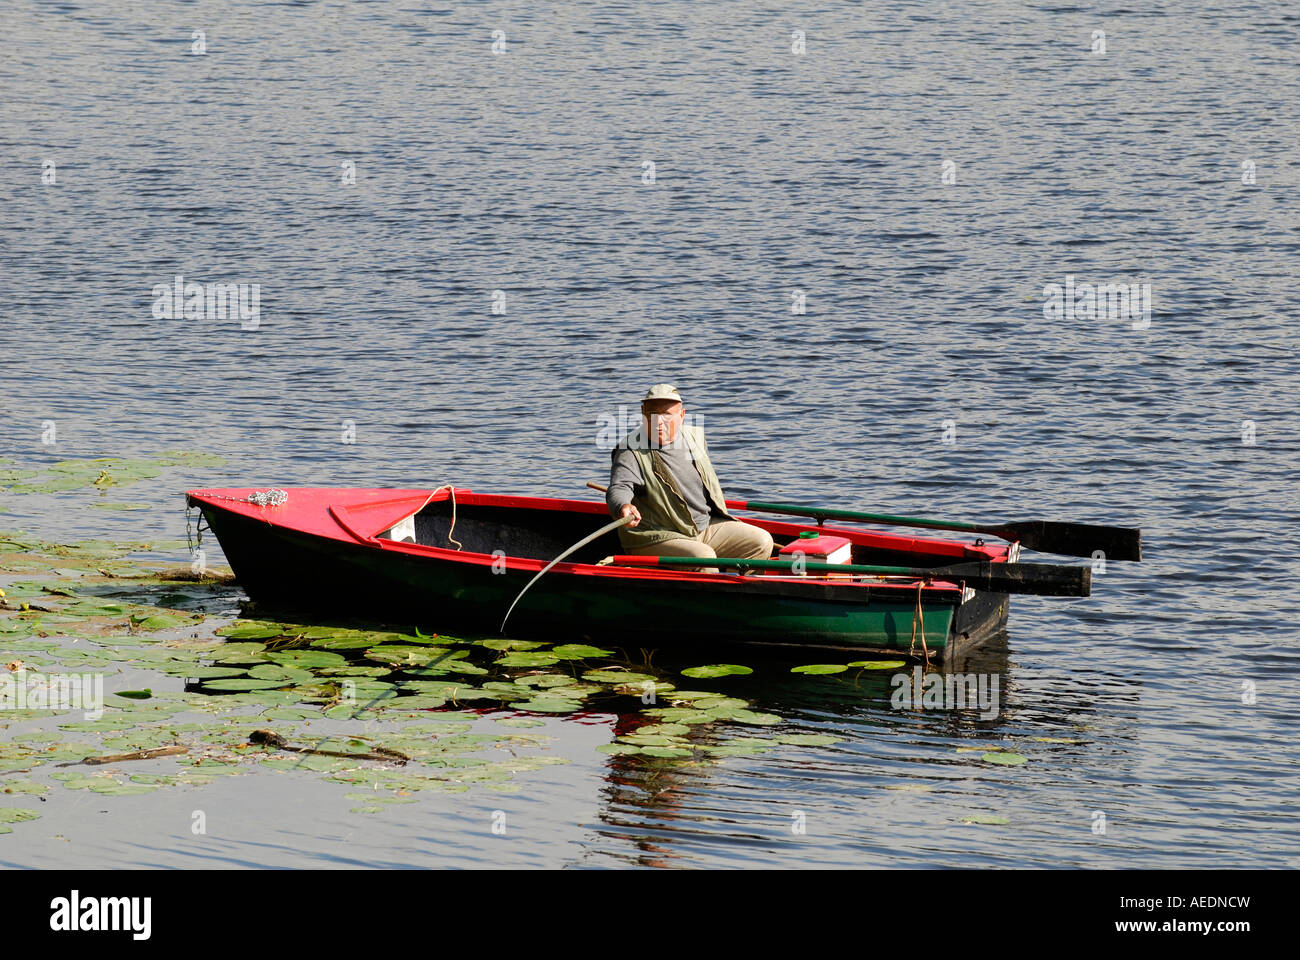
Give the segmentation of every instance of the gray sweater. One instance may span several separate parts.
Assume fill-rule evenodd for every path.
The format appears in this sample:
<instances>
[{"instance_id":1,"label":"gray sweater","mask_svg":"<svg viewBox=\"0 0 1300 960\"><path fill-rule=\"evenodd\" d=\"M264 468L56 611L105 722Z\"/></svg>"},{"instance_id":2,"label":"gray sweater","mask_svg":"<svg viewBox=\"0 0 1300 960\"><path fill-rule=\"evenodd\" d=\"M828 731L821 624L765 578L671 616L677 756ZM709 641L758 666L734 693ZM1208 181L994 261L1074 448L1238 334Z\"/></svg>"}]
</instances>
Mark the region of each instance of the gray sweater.
<instances>
[{"instance_id":1,"label":"gray sweater","mask_svg":"<svg viewBox=\"0 0 1300 960\"><path fill-rule=\"evenodd\" d=\"M684 439L680 433L674 442L660 447L659 451L670 473L687 504L698 531L703 531L719 513L711 508L705 487ZM612 470L606 500L612 516L617 516L622 507L632 501L635 487L645 485L636 456L630 449L619 447L612 452Z\"/></svg>"}]
</instances>

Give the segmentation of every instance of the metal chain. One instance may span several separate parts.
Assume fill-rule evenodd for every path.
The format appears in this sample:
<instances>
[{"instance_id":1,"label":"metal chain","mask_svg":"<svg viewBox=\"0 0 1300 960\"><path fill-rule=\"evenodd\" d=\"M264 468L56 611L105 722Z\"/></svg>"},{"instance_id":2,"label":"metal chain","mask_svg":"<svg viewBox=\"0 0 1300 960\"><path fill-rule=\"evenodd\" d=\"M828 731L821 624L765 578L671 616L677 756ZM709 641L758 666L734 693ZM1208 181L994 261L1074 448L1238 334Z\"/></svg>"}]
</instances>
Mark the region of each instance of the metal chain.
<instances>
[{"instance_id":1,"label":"metal chain","mask_svg":"<svg viewBox=\"0 0 1300 960\"><path fill-rule=\"evenodd\" d=\"M208 499L245 503L261 506L279 506L287 502L288 496L286 491L276 488L263 491L255 491L246 498L242 498L212 494L206 495ZM191 533L191 508L187 505L185 513L186 523L187 546L192 555L197 548L201 548L204 519L202 511L198 510L198 518Z\"/></svg>"},{"instance_id":2,"label":"metal chain","mask_svg":"<svg viewBox=\"0 0 1300 960\"><path fill-rule=\"evenodd\" d=\"M277 488L273 488L265 491L255 491L246 498L242 498L220 495L206 495L208 499L225 500L234 502L247 503L260 506L279 506L287 502L288 496L286 491Z\"/></svg>"},{"instance_id":3,"label":"metal chain","mask_svg":"<svg viewBox=\"0 0 1300 960\"><path fill-rule=\"evenodd\" d=\"M205 529L211 530L210 526L205 528L205 518L201 510L196 510L197 520L191 514L191 507L187 506L185 513L186 524L187 546L192 557L202 546L202 535Z\"/></svg>"}]
</instances>

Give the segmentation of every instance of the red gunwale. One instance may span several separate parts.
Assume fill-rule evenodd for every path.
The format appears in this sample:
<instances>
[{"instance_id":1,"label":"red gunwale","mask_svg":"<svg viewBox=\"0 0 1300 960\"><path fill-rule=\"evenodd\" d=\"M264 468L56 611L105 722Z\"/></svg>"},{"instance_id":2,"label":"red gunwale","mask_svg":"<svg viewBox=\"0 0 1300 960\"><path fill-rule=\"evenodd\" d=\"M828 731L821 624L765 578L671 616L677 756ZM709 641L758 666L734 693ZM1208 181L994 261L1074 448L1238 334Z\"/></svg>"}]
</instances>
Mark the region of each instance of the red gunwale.
<instances>
[{"instance_id":1,"label":"red gunwale","mask_svg":"<svg viewBox=\"0 0 1300 960\"><path fill-rule=\"evenodd\" d=\"M258 506L243 501L254 491L250 488L187 490L187 506L201 503L294 531L383 550L487 567L501 560L493 555L381 539L377 535L434 502L445 501L452 495L445 489L289 488L287 502L279 506ZM954 541L877 532L745 516L745 520L777 536L797 537L801 530L818 529L848 539L855 545L904 552L921 552L955 562L970 561L1006 562L1010 548L1006 545L977 545ZM752 582L752 577L726 572L711 574L674 569L601 566L596 564L560 562L552 572L592 577L611 577L622 580L665 580L730 585ZM457 506L489 505L499 507L568 512L607 518L605 502L510 495L479 494L457 487L454 500ZM836 586L915 591L918 581L853 581L811 576L798 579L812 583L830 583ZM507 569L522 572L538 572L550 561L508 556L503 558ZM959 584L936 580L924 588L929 595L960 591Z\"/></svg>"}]
</instances>

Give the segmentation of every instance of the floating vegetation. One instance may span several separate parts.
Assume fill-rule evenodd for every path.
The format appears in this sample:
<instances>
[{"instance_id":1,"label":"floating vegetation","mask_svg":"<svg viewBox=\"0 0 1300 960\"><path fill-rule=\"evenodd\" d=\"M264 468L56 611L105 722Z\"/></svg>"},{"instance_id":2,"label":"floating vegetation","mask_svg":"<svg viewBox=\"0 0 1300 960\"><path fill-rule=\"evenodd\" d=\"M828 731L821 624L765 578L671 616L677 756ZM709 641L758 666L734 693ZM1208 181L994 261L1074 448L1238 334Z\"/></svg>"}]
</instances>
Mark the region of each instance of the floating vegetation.
<instances>
[{"instance_id":1,"label":"floating vegetation","mask_svg":"<svg viewBox=\"0 0 1300 960\"><path fill-rule=\"evenodd\" d=\"M620 762L648 766L695 765L783 750L827 747L840 738L801 731L750 737L748 730L781 727L782 717L755 709L752 701L713 690L681 690L663 670L624 662L610 649L583 643L552 644L503 638L461 638L407 629L390 630L231 617L241 597L226 575L196 578L136 555L176 549L177 541L51 543L21 531L2 531L0 543L0 706L0 792L17 798L62 789L128 797L173 789L198 789L220 778L261 772L313 776L349 787L354 812L372 815L415 801L421 793L455 793L476 789L507 793L519 790L518 778L568 759L551 754L554 725L566 716L623 717L613 742L596 749ZM166 465L161 458L150 462L110 458L50 465L43 483L124 486ZM103 698L91 705L59 701L60 684L76 677L100 678ZM698 680L753 674L747 665L719 664L684 669L681 675ZM0 834L38 815L24 808L0 806ZM17 469L0 472L0 487L40 487L35 478Z\"/></svg>"},{"instance_id":2,"label":"floating vegetation","mask_svg":"<svg viewBox=\"0 0 1300 960\"><path fill-rule=\"evenodd\" d=\"M992 751L982 754L981 759L986 762L1004 765L1020 765L1027 762L1027 758L1020 754L1004 751Z\"/></svg>"},{"instance_id":3,"label":"floating vegetation","mask_svg":"<svg viewBox=\"0 0 1300 960\"><path fill-rule=\"evenodd\" d=\"M129 486L141 480L157 478L168 468L208 469L225 465L224 457L184 451L165 451L148 459L113 457L58 461L39 470L0 468L0 487L13 494L47 494L87 488L101 491ZM107 509L140 509L138 505L106 502L100 505Z\"/></svg>"},{"instance_id":4,"label":"floating vegetation","mask_svg":"<svg viewBox=\"0 0 1300 960\"><path fill-rule=\"evenodd\" d=\"M54 543L21 531L0 531L0 834L38 816L30 807L65 790L121 797L200 789L223 778L250 775L308 777L328 782L358 815L382 816L429 795L518 791L531 774L570 760L557 754L555 733L567 719L609 727L611 741L595 748L619 775L637 771L648 780L672 769L834 747L843 738L798 727L745 696L754 668L737 664L707 664L669 671L594 644L442 635L407 624L388 629L236 616L241 595L224 570L200 577L140 555L181 551L180 541ZM35 492L46 486L96 492L163 475L168 468L216 465L198 455L172 454L146 460L65 461L40 471L0 467L0 492ZM104 690L93 709L59 700L60 685L75 677L98 677ZM906 667L900 660L793 666L789 673L813 676ZM969 749L991 764L1023 765L1025 756L984 743ZM129 508L116 493L98 502L106 510ZM1036 738L1045 743L1072 743L1062 738Z\"/></svg>"},{"instance_id":5,"label":"floating vegetation","mask_svg":"<svg viewBox=\"0 0 1300 960\"><path fill-rule=\"evenodd\" d=\"M0 807L0 833L7 833L12 832L12 828L7 824L18 823L38 819L40 814L33 810L22 808L16 808Z\"/></svg>"}]
</instances>

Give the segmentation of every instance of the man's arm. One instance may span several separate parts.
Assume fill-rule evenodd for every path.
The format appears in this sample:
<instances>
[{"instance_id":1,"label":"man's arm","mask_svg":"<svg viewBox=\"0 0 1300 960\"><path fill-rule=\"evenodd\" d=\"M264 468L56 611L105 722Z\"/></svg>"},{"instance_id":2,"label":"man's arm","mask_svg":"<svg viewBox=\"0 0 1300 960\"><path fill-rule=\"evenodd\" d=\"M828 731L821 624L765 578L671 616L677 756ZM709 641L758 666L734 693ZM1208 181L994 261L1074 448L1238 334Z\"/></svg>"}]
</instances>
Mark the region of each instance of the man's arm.
<instances>
[{"instance_id":1,"label":"man's arm","mask_svg":"<svg viewBox=\"0 0 1300 960\"><path fill-rule=\"evenodd\" d=\"M631 503L635 488L643 483L637 459L631 450L626 448L616 448L612 453L612 462L610 480L606 496L606 500L611 516L618 517L622 515L622 508Z\"/></svg>"}]
</instances>

